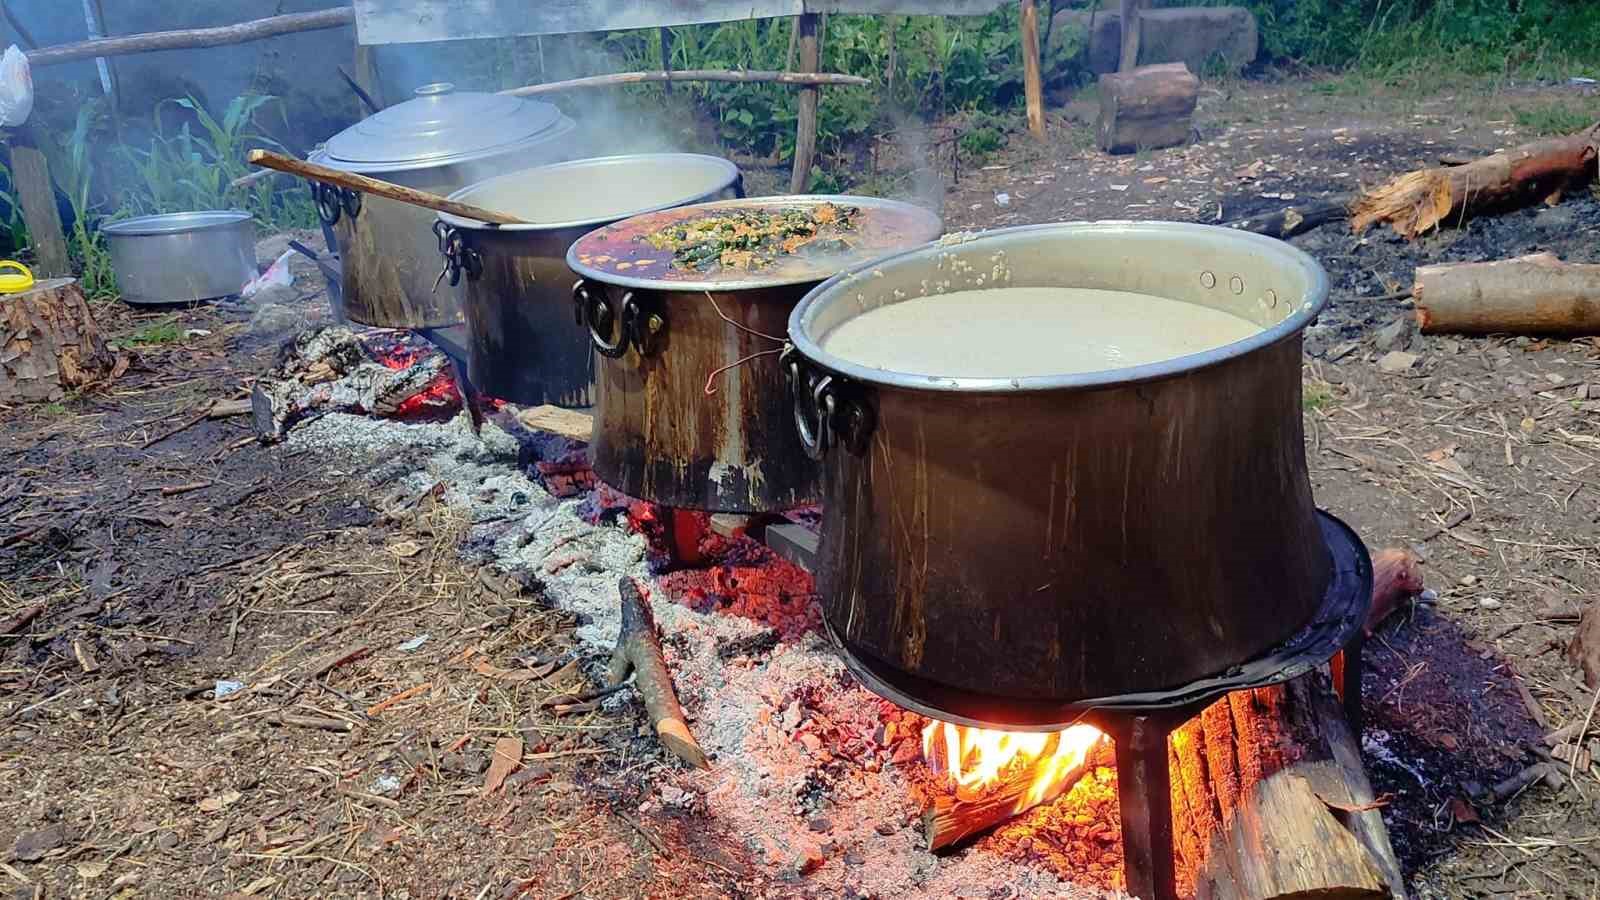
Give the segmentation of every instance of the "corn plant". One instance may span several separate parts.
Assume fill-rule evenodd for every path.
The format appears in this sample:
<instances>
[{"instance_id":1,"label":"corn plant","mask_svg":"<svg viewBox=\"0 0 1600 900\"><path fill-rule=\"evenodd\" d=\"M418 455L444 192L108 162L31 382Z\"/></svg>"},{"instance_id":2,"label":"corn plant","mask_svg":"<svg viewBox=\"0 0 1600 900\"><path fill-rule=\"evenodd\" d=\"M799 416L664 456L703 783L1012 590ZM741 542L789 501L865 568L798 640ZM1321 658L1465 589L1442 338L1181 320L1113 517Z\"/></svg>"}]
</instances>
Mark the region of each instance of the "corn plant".
<instances>
[{"instance_id":1,"label":"corn plant","mask_svg":"<svg viewBox=\"0 0 1600 900\"><path fill-rule=\"evenodd\" d=\"M118 294L112 263L103 237L98 230L90 228L90 218L98 208L91 198L96 165L90 152L93 134L101 113L99 101L91 101L80 107L72 131L57 151L51 167L54 175L67 196L73 212L73 222L68 239L69 254L80 273L80 286L90 299L103 300L115 298Z\"/></svg>"}]
</instances>

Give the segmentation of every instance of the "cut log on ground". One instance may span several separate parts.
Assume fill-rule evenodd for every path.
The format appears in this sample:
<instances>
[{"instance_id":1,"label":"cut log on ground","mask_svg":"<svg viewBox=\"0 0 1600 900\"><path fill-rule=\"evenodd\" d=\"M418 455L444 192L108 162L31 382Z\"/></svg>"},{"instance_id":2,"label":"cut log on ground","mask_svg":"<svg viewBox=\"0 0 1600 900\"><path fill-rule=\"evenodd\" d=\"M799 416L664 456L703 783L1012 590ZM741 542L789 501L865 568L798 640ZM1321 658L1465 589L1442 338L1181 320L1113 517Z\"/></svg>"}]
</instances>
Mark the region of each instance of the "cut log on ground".
<instances>
[{"instance_id":1,"label":"cut log on ground","mask_svg":"<svg viewBox=\"0 0 1600 900\"><path fill-rule=\"evenodd\" d=\"M1291 897L1364 898L1405 897L1402 877L1367 774L1361 762L1359 742L1345 721L1343 710L1326 675L1319 670L1283 686L1236 693L1227 698L1227 714L1204 715L1180 729L1172 741L1173 747L1194 746L1198 760L1174 770L1174 817L1194 834L1190 841L1178 841L1179 847L1205 847L1203 858L1180 859L1180 872L1194 872L1194 896L1219 900ZM1194 833L1196 823L1213 821L1221 825L1208 835Z\"/></svg>"},{"instance_id":2,"label":"cut log on ground","mask_svg":"<svg viewBox=\"0 0 1600 900\"><path fill-rule=\"evenodd\" d=\"M499 93L515 96L532 96L586 88L648 83L701 82L774 83L800 87L833 86L862 86L872 84L869 78L838 73L717 70L679 70L675 71L643 71L590 76L508 89Z\"/></svg>"},{"instance_id":3,"label":"cut log on ground","mask_svg":"<svg viewBox=\"0 0 1600 900\"><path fill-rule=\"evenodd\" d=\"M1390 548L1372 554L1373 574L1373 598L1364 627L1364 634L1370 637L1382 622L1402 605L1425 589L1420 570L1421 560L1407 549Z\"/></svg>"},{"instance_id":4,"label":"cut log on ground","mask_svg":"<svg viewBox=\"0 0 1600 900\"><path fill-rule=\"evenodd\" d=\"M1460 263L1418 267L1412 291L1418 325L1426 333L1600 334L1600 264L1567 264L1548 252L1484 263Z\"/></svg>"},{"instance_id":5,"label":"cut log on ground","mask_svg":"<svg viewBox=\"0 0 1600 900\"><path fill-rule=\"evenodd\" d=\"M1140 67L1127 72L1102 75L1099 80L1100 112L1098 127L1098 142L1101 150L1111 153L1125 153L1169 147L1187 142L1192 132L1192 116L1197 102L1199 81L1182 62Z\"/></svg>"},{"instance_id":6,"label":"cut log on ground","mask_svg":"<svg viewBox=\"0 0 1600 900\"><path fill-rule=\"evenodd\" d=\"M1044 793L1035 793L1033 787L1038 767L1015 765L1008 769L997 783L975 792L958 791L936 797L923 813L924 837L930 850L939 851L961 843L1037 806L1049 803L1068 791L1097 765L1110 765L1109 744L1102 738L1063 772ZM930 759L943 758L942 729L935 732L935 747L928 755ZM1063 735L1053 734L1041 758L1050 759Z\"/></svg>"},{"instance_id":7,"label":"cut log on ground","mask_svg":"<svg viewBox=\"0 0 1600 900\"><path fill-rule=\"evenodd\" d=\"M109 352L76 280L62 278L40 281L25 292L0 296L0 403L61 399L68 390L79 390L113 378L126 368L127 359Z\"/></svg>"},{"instance_id":8,"label":"cut log on ground","mask_svg":"<svg viewBox=\"0 0 1600 900\"><path fill-rule=\"evenodd\" d=\"M1350 215L1349 205L1352 199L1348 194L1317 202L1291 206L1269 213L1224 223L1228 227L1283 239L1287 239L1330 222L1347 220Z\"/></svg>"},{"instance_id":9,"label":"cut log on ground","mask_svg":"<svg viewBox=\"0 0 1600 900\"><path fill-rule=\"evenodd\" d=\"M1404 174L1360 197L1352 207L1352 226L1357 234L1376 224L1388 223L1399 234L1411 240L1443 223L1454 223L1472 215L1559 199L1563 191L1592 182L1596 173L1596 157L1600 150L1600 122L1574 135L1537 140L1463 165L1423 169Z\"/></svg>"},{"instance_id":10,"label":"cut log on ground","mask_svg":"<svg viewBox=\"0 0 1600 900\"><path fill-rule=\"evenodd\" d=\"M710 769L710 763L688 727L663 656L659 636L648 601L631 578L625 576L619 579L621 610L621 630L610 662L608 685L615 686L626 680L630 673L635 676L635 684L657 737L664 747L685 762L702 769Z\"/></svg>"}]
</instances>

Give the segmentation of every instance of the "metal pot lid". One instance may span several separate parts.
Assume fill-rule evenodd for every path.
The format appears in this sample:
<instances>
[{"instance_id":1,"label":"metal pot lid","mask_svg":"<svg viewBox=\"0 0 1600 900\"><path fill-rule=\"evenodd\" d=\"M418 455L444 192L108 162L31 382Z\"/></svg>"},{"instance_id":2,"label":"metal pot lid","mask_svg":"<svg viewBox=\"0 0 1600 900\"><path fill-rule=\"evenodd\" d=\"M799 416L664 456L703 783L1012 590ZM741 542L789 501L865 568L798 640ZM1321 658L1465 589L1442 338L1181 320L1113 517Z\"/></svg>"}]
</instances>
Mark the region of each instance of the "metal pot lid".
<instances>
[{"instance_id":1,"label":"metal pot lid","mask_svg":"<svg viewBox=\"0 0 1600 900\"><path fill-rule=\"evenodd\" d=\"M414 98L382 110L330 138L325 145L328 164L351 171L430 167L483 157L530 140L553 127L561 117L559 109L548 103L493 93L457 92L446 82L417 87Z\"/></svg>"},{"instance_id":2,"label":"metal pot lid","mask_svg":"<svg viewBox=\"0 0 1600 900\"><path fill-rule=\"evenodd\" d=\"M894 252L921 245L938 236L942 226L937 214L909 203L862 196L832 195L797 195L727 200L681 207L639 215L588 233L571 247L567 256L568 267L581 276L624 287L670 291L724 291L753 289L816 282ZM768 216L793 212L810 213L829 205L848 227L819 232L819 239L789 252L762 254L748 264L725 265L715 262L702 266L680 263L672 246L654 246L647 238L673 226L741 216Z\"/></svg>"}]
</instances>

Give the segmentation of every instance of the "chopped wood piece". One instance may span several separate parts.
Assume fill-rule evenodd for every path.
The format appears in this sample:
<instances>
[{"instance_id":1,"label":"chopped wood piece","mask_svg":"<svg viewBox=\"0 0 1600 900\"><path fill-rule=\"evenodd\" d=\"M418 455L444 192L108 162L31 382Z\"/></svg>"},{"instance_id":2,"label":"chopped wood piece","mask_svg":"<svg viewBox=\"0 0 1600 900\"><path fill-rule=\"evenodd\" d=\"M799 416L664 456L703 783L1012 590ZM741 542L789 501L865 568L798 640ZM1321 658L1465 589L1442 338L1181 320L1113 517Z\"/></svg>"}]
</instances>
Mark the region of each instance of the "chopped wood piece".
<instances>
[{"instance_id":1,"label":"chopped wood piece","mask_svg":"<svg viewBox=\"0 0 1600 900\"><path fill-rule=\"evenodd\" d=\"M69 390L82 389L115 377L128 364L108 350L76 279L60 278L42 280L26 291L6 296L0 304L0 403L58 400Z\"/></svg>"},{"instance_id":2,"label":"chopped wood piece","mask_svg":"<svg viewBox=\"0 0 1600 900\"><path fill-rule=\"evenodd\" d=\"M219 419L251 414L253 409L251 400L247 399L239 399L217 400L207 411L207 418Z\"/></svg>"},{"instance_id":3,"label":"chopped wood piece","mask_svg":"<svg viewBox=\"0 0 1600 900\"><path fill-rule=\"evenodd\" d=\"M1600 150L1600 122L1577 134L1538 140L1461 165L1423 169L1404 174L1360 197L1352 207L1352 227L1358 234L1375 224L1388 223L1399 234L1411 240L1446 221L1457 222L1467 216L1493 210L1523 206L1552 197L1570 187L1590 182L1595 176L1596 157Z\"/></svg>"},{"instance_id":4,"label":"chopped wood piece","mask_svg":"<svg viewBox=\"0 0 1600 900\"><path fill-rule=\"evenodd\" d=\"M265 716L265 720L270 724L281 726L298 727L308 728L341 733L353 731L353 724L344 720L325 717L319 717L280 713L274 713Z\"/></svg>"},{"instance_id":5,"label":"chopped wood piece","mask_svg":"<svg viewBox=\"0 0 1600 900\"><path fill-rule=\"evenodd\" d=\"M593 414L571 409L548 405L543 405L524 410L518 414L518 420L526 427L555 434L573 440L587 442L591 439L593 428Z\"/></svg>"},{"instance_id":6,"label":"chopped wood piece","mask_svg":"<svg viewBox=\"0 0 1600 900\"><path fill-rule=\"evenodd\" d=\"M1291 206L1269 213L1224 223L1227 227L1283 239L1287 239L1330 222L1347 220L1350 215L1349 205L1352 199L1346 194L1323 201Z\"/></svg>"},{"instance_id":7,"label":"chopped wood piece","mask_svg":"<svg viewBox=\"0 0 1600 900\"><path fill-rule=\"evenodd\" d=\"M1192 116L1197 102L1199 81L1182 62L1135 68L1127 72L1102 75L1099 80L1100 112L1098 126L1098 144L1101 150L1111 153L1126 153L1174 146L1187 142L1192 132Z\"/></svg>"},{"instance_id":8,"label":"chopped wood piece","mask_svg":"<svg viewBox=\"0 0 1600 900\"><path fill-rule=\"evenodd\" d=\"M923 832L929 850L938 851L957 845L1035 807L1049 803L1070 789L1093 768L1098 748L1093 748L1036 800L1029 795L1038 768L1031 766L1013 765L998 783L970 796L964 796L964 791L936 796L923 814ZM1054 750L1054 743L1048 745L1041 758L1048 758ZM1060 739L1060 735L1052 735L1052 742Z\"/></svg>"},{"instance_id":9,"label":"chopped wood piece","mask_svg":"<svg viewBox=\"0 0 1600 900\"><path fill-rule=\"evenodd\" d=\"M370 653L371 648L365 644L336 651L324 657L307 672L307 677L311 679L320 678L334 669L359 659Z\"/></svg>"},{"instance_id":10,"label":"chopped wood piece","mask_svg":"<svg viewBox=\"0 0 1600 900\"><path fill-rule=\"evenodd\" d=\"M1418 267L1412 292L1416 318L1421 330L1428 333L1600 334L1600 264L1568 264L1549 253L1538 253L1511 259L1482 263L1454 263Z\"/></svg>"},{"instance_id":11,"label":"chopped wood piece","mask_svg":"<svg viewBox=\"0 0 1600 900\"><path fill-rule=\"evenodd\" d=\"M1207 731L1207 746L1234 745L1238 758L1269 751L1259 767L1234 767L1242 785L1221 828L1206 837L1209 848L1195 878L1195 895L1219 900L1291 897L1358 898L1405 897L1404 886L1376 798L1361 761L1360 748L1327 677L1319 670L1284 686L1232 693L1234 717L1202 716L1199 725ZM1220 783L1213 771L1199 773L1214 788ZM1208 730L1232 728L1230 735L1211 735ZM1195 826L1192 819L1179 828Z\"/></svg>"},{"instance_id":12,"label":"chopped wood piece","mask_svg":"<svg viewBox=\"0 0 1600 900\"><path fill-rule=\"evenodd\" d=\"M1581 670L1584 683L1600 692L1600 603L1591 602L1581 616L1577 630L1567 649L1567 654L1570 661Z\"/></svg>"},{"instance_id":13,"label":"chopped wood piece","mask_svg":"<svg viewBox=\"0 0 1600 900\"><path fill-rule=\"evenodd\" d=\"M421 695L431 689L431 682L425 682L410 688L406 689L371 706L366 710L367 715L372 716L384 711L397 704Z\"/></svg>"},{"instance_id":14,"label":"chopped wood piece","mask_svg":"<svg viewBox=\"0 0 1600 900\"><path fill-rule=\"evenodd\" d=\"M522 739L513 737L504 737L497 740L493 752L492 760L480 796L486 796L500 789L506 779L521 763L524 747Z\"/></svg>"},{"instance_id":15,"label":"chopped wood piece","mask_svg":"<svg viewBox=\"0 0 1600 900\"><path fill-rule=\"evenodd\" d=\"M1420 573L1420 560L1410 551L1402 549L1387 549L1372 555L1373 581L1372 601L1364 628L1365 634L1370 637L1380 624L1402 604L1426 589Z\"/></svg>"},{"instance_id":16,"label":"chopped wood piece","mask_svg":"<svg viewBox=\"0 0 1600 900\"><path fill-rule=\"evenodd\" d=\"M608 685L617 685L626 680L630 673L635 674L635 684L658 739L670 752L697 768L710 769L710 764L688 727L674 690L670 673L664 659L657 630L649 603L631 577L624 576L618 580L621 608L621 629L608 671Z\"/></svg>"},{"instance_id":17,"label":"chopped wood piece","mask_svg":"<svg viewBox=\"0 0 1600 900\"><path fill-rule=\"evenodd\" d=\"M82 640L75 640L72 645L75 658L79 664L82 671L87 674L97 672L100 666L90 650Z\"/></svg>"}]
</instances>

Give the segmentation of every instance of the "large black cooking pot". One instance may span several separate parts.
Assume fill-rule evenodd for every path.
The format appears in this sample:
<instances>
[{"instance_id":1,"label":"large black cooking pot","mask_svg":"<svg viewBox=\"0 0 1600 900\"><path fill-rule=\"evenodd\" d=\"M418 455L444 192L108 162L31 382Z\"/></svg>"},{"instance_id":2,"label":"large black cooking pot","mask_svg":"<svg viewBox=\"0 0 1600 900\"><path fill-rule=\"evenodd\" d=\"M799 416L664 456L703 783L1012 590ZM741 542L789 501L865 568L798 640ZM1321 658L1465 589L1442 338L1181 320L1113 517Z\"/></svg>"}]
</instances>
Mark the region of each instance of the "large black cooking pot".
<instances>
[{"instance_id":1,"label":"large black cooking pot","mask_svg":"<svg viewBox=\"0 0 1600 900\"><path fill-rule=\"evenodd\" d=\"M450 283L465 280L460 292L468 336L470 380L486 395L526 405L590 406L595 371L589 341L573 325L571 291L577 276L567 267L566 253L576 239L597 227L641 213L742 194L740 173L733 163L714 156L660 153L586 159L533 168L488 179L455 192L450 198L487 207L536 223L528 225L491 225L441 212L436 228Z\"/></svg>"},{"instance_id":2,"label":"large black cooking pot","mask_svg":"<svg viewBox=\"0 0 1600 900\"><path fill-rule=\"evenodd\" d=\"M1078 223L1006 229L916 249L832 278L797 304L789 323L797 432L823 465L819 587L828 625L855 662L926 709L951 718L1026 724L1075 702L1172 689L1221 673L1274 649L1309 624L1339 570L1314 506L1302 445L1301 334L1326 301L1327 280L1313 259L1281 242L1222 228L1168 223ZM1262 330L1219 349L1132 368L1038 377L953 378L934 372L889 371L834 356L821 347L830 329L868 310L941 292L1002 285L1083 287L1139 292L1210 306L1247 318ZM1355 541L1349 555L1354 585L1366 557ZM983 697L1010 713L985 716Z\"/></svg>"}]
</instances>

